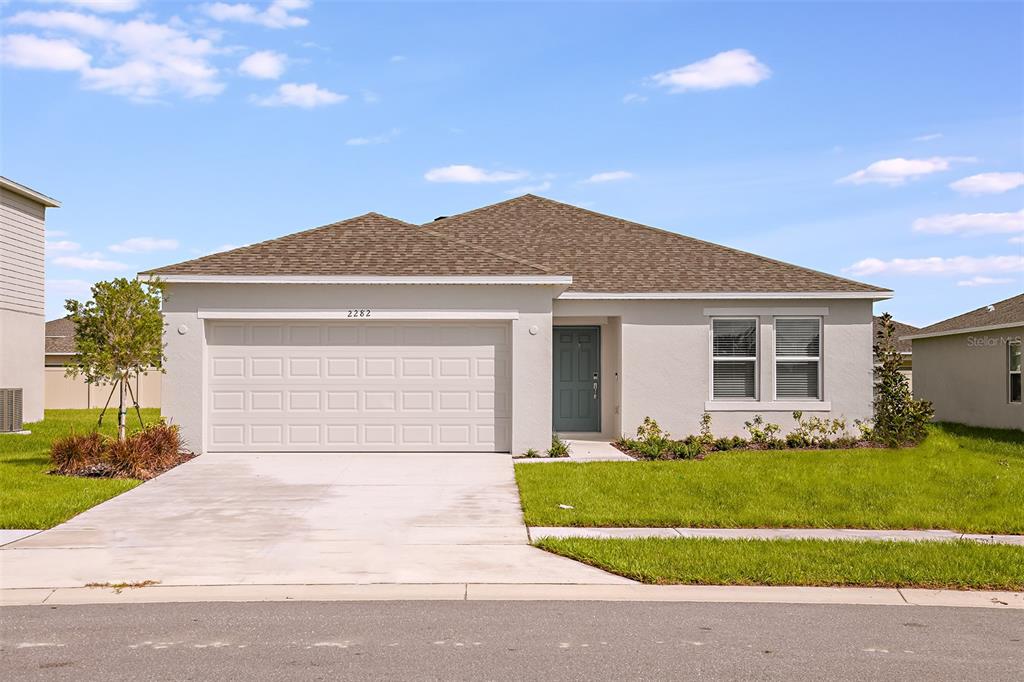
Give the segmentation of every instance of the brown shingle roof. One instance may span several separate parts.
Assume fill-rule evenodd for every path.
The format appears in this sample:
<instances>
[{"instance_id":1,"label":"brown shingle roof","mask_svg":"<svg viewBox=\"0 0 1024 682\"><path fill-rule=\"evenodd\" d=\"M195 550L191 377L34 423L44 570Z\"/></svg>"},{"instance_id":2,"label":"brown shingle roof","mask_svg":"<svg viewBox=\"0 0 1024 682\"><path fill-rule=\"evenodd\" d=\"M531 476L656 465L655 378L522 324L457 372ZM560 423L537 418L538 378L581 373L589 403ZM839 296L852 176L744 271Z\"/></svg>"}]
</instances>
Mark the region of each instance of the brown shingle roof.
<instances>
[{"instance_id":1,"label":"brown shingle roof","mask_svg":"<svg viewBox=\"0 0 1024 682\"><path fill-rule=\"evenodd\" d=\"M148 271L142 274L167 275L176 274L205 275L297 275L320 276L351 275L386 276L427 276L550 275L554 273L516 258L498 255L481 246L474 246L420 227L375 213L369 213L361 216L252 245Z\"/></svg>"},{"instance_id":2,"label":"brown shingle roof","mask_svg":"<svg viewBox=\"0 0 1024 682\"><path fill-rule=\"evenodd\" d=\"M912 347L911 341L907 340L903 340L903 336L909 335L917 332L919 328L900 322L893 320L896 338L896 347L899 352L904 353L912 353ZM877 340L880 326L880 316L874 316L873 321L872 336L873 340Z\"/></svg>"},{"instance_id":3,"label":"brown shingle roof","mask_svg":"<svg viewBox=\"0 0 1024 682\"><path fill-rule=\"evenodd\" d=\"M781 292L844 292L889 293L887 290L599 213L533 195L520 197L429 223L430 228L446 235L508 255L513 255L573 276L572 292Z\"/></svg>"},{"instance_id":4,"label":"brown shingle roof","mask_svg":"<svg viewBox=\"0 0 1024 682\"><path fill-rule=\"evenodd\" d=\"M46 322L45 328L45 354L75 353L77 349L75 339L75 328L73 322L67 318L60 318Z\"/></svg>"},{"instance_id":5,"label":"brown shingle roof","mask_svg":"<svg viewBox=\"0 0 1024 682\"><path fill-rule=\"evenodd\" d=\"M956 333L956 331L995 326L1024 325L1024 293L936 323L918 330L914 335Z\"/></svg>"},{"instance_id":6,"label":"brown shingle roof","mask_svg":"<svg viewBox=\"0 0 1024 682\"><path fill-rule=\"evenodd\" d=\"M143 274L166 275L296 275L319 276L346 275L394 276L507 275L572 275L572 291L621 293L640 292L716 293L737 292L764 293L835 292L890 293L884 289L531 195L527 195L417 227L374 213L241 248L151 270Z\"/></svg>"}]
</instances>

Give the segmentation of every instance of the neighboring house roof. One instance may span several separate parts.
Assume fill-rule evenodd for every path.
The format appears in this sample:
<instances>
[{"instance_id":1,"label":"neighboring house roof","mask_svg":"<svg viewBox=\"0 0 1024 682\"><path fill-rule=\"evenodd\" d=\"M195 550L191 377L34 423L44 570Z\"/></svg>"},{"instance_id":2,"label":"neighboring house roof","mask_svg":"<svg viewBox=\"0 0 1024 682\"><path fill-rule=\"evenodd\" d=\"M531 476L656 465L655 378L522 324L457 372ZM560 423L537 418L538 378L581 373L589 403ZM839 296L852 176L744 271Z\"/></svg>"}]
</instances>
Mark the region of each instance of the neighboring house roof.
<instances>
[{"instance_id":1,"label":"neighboring house roof","mask_svg":"<svg viewBox=\"0 0 1024 682\"><path fill-rule=\"evenodd\" d=\"M57 208L61 206L60 202L39 192L0 175L0 187L8 191L18 194L46 207Z\"/></svg>"},{"instance_id":2,"label":"neighboring house roof","mask_svg":"<svg viewBox=\"0 0 1024 682\"><path fill-rule=\"evenodd\" d=\"M45 354L72 354L76 353L75 328L73 322L66 317L48 321L45 326Z\"/></svg>"},{"instance_id":3,"label":"neighboring house roof","mask_svg":"<svg viewBox=\"0 0 1024 682\"><path fill-rule=\"evenodd\" d=\"M254 245L148 271L142 275L230 277L284 276L325 277L356 276L564 276L573 278L569 294L636 294L667 293L690 294L811 294L887 298L891 291L639 224L532 195L524 196L418 226L373 213Z\"/></svg>"},{"instance_id":4,"label":"neighboring house roof","mask_svg":"<svg viewBox=\"0 0 1024 682\"><path fill-rule=\"evenodd\" d=\"M375 213L368 213L361 216L252 245L148 271L142 274L156 275L333 276L357 275L374 276L470 276L525 275L543 276L555 274L546 269L515 258L496 254L482 247L470 245L423 228Z\"/></svg>"},{"instance_id":5,"label":"neighboring house roof","mask_svg":"<svg viewBox=\"0 0 1024 682\"><path fill-rule=\"evenodd\" d=\"M895 330L895 335L897 340L896 345L897 350L902 353L907 354L912 353L912 343L903 337L916 332L920 328L907 324L892 320ZM873 316L872 339L877 340L880 327L881 316Z\"/></svg>"},{"instance_id":6,"label":"neighboring house roof","mask_svg":"<svg viewBox=\"0 0 1024 682\"><path fill-rule=\"evenodd\" d=\"M430 228L443 234L505 254L519 257L573 276L570 292L755 292L854 292L888 294L888 290L771 259L540 197L527 195L429 223Z\"/></svg>"},{"instance_id":7,"label":"neighboring house roof","mask_svg":"<svg viewBox=\"0 0 1024 682\"><path fill-rule=\"evenodd\" d=\"M914 339L977 331L992 330L1011 327L1024 326L1024 294L1015 296L939 322L920 329L905 338Z\"/></svg>"}]
</instances>

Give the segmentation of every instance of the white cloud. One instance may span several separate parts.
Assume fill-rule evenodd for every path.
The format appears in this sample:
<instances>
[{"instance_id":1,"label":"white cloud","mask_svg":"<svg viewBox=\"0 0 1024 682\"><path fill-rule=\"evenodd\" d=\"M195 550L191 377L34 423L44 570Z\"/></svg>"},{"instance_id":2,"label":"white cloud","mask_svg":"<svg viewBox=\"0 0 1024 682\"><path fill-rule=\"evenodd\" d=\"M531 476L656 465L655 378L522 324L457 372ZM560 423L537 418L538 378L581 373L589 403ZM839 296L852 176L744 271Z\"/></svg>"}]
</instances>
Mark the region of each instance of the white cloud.
<instances>
[{"instance_id":1,"label":"white cloud","mask_svg":"<svg viewBox=\"0 0 1024 682\"><path fill-rule=\"evenodd\" d=\"M395 128L386 133L365 137L354 137L346 140L345 144L351 146L361 146L383 144L393 141L401 132L399 129Z\"/></svg>"},{"instance_id":2,"label":"white cloud","mask_svg":"<svg viewBox=\"0 0 1024 682\"><path fill-rule=\"evenodd\" d=\"M203 11L212 18L218 21L232 21L255 24L274 29L294 28L308 25L309 21L306 17L294 16L291 12L306 9L311 5L310 0L273 0L263 11L248 3L230 3L218 2L202 6Z\"/></svg>"},{"instance_id":3,"label":"white cloud","mask_svg":"<svg viewBox=\"0 0 1024 682\"><path fill-rule=\"evenodd\" d=\"M603 183L630 179L634 177L632 172L621 171L613 171L596 173L583 181L586 183Z\"/></svg>"},{"instance_id":4,"label":"white cloud","mask_svg":"<svg viewBox=\"0 0 1024 682\"><path fill-rule=\"evenodd\" d=\"M957 234L965 236L973 236L989 234L1005 234L1024 233L1024 210L1015 212L995 213L982 213L942 214L915 220L912 226L913 231L934 234Z\"/></svg>"},{"instance_id":5,"label":"white cloud","mask_svg":"<svg viewBox=\"0 0 1024 682\"><path fill-rule=\"evenodd\" d=\"M51 241L47 240L45 243L45 250L52 252L72 252L80 250L80 244L76 242L65 240Z\"/></svg>"},{"instance_id":6,"label":"white cloud","mask_svg":"<svg viewBox=\"0 0 1024 682\"><path fill-rule=\"evenodd\" d=\"M174 250L179 247L179 241L172 239L167 239L148 237L138 237L128 239L116 244L110 245L108 250L119 253L145 253L157 251L165 251Z\"/></svg>"},{"instance_id":7,"label":"white cloud","mask_svg":"<svg viewBox=\"0 0 1024 682\"><path fill-rule=\"evenodd\" d=\"M79 279L54 279L47 277L45 284L46 293L48 297L53 296L63 299L68 298L87 298L91 295L91 291L92 282Z\"/></svg>"},{"instance_id":8,"label":"white cloud","mask_svg":"<svg viewBox=\"0 0 1024 682\"><path fill-rule=\"evenodd\" d=\"M403 55L392 55L389 60L392 63L398 63L406 61L407 58Z\"/></svg>"},{"instance_id":9,"label":"white cloud","mask_svg":"<svg viewBox=\"0 0 1024 682\"><path fill-rule=\"evenodd\" d=\"M709 58L681 67L662 72L651 76L649 80L657 86L666 87L672 93L680 93L695 90L712 90L736 86L753 86L771 76L771 70L745 49L735 49L719 53Z\"/></svg>"},{"instance_id":10,"label":"white cloud","mask_svg":"<svg viewBox=\"0 0 1024 682\"><path fill-rule=\"evenodd\" d=\"M0 37L0 63L17 68L68 71L78 71L88 67L91 57L70 41L59 39L46 39L26 34L13 34Z\"/></svg>"},{"instance_id":11,"label":"white cloud","mask_svg":"<svg viewBox=\"0 0 1024 682\"><path fill-rule=\"evenodd\" d=\"M864 168L838 180L838 183L856 184L879 183L894 186L903 184L908 180L913 180L929 174L949 170L953 163L975 161L974 157L932 157L923 159L894 158L877 161Z\"/></svg>"},{"instance_id":12,"label":"white cloud","mask_svg":"<svg viewBox=\"0 0 1024 682\"><path fill-rule=\"evenodd\" d=\"M253 52L241 61L238 71L247 76L262 79L278 79L285 71L287 59L286 55L270 50Z\"/></svg>"},{"instance_id":13,"label":"white cloud","mask_svg":"<svg viewBox=\"0 0 1024 682\"><path fill-rule=\"evenodd\" d=\"M522 171L488 171L469 165L458 164L428 170L423 177L429 182L464 183L489 183L515 181L525 179L529 175Z\"/></svg>"},{"instance_id":14,"label":"white cloud","mask_svg":"<svg viewBox=\"0 0 1024 682\"><path fill-rule=\"evenodd\" d=\"M647 102L648 98L646 96L635 93L628 93L623 97L622 101L624 104L639 103Z\"/></svg>"},{"instance_id":15,"label":"white cloud","mask_svg":"<svg viewBox=\"0 0 1024 682\"><path fill-rule=\"evenodd\" d=\"M48 53L41 58L52 62L59 57L61 66L44 66L28 63L13 63L24 68L61 68L80 71L82 87L122 95L141 100L153 100L168 91L178 92L187 97L218 95L226 86L217 79L218 71L208 60L219 51L210 37L194 37L179 19L166 24L155 23L142 19L134 19L121 23L90 15L65 11L44 12L20 12L9 19L10 24L30 26L47 30L70 32L95 47L98 65L94 65L91 56L78 45L64 41L46 41L39 46ZM26 36L35 41L44 40L34 36Z\"/></svg>"},{"instance_id":16,"label":"white cloud","mask_svg":"<svg viewBox=\"0 0 1024 682\"><path fill-rule=\"evenodd\" d=\"M1009 239L1009 243L1014 244L1024 244L1024 235L1021 236L1013 237Z\"/></svg>"},{"instance_id":17,"label":"white cloud","mask_svg":"<svg viewBox=\"0 0 1024 682\"><path fill-rule=\"evenodd\" d=\"M987 274L1024 271L1024 256L992 256L984 257L958 256L949 258L937 257L883 260L876 258L864 259L850 266L847 271L858 276L882 274L903 275L964 275Z\"/></svg>"},{"instance_id":18,"label":"white cloud","mask_svg":"<svg viewBox=\"0 0 1024 682\"><path fill-rule=\"evenodd\" d=\"M957 282L957 286L964 287L974 287L991 285L1008 284L1016 281L1012 278L996 278L985 276L976 276L966 280L960 280Z\"/></svg>"},{"instance_id":19,"label":"white cloud","mask_svg":"<svg viewBox=\"0 0 1024 682\"><path fill-rule=\"evenodd\" d=\"M140 4L140 0L35 0L38 2L46 4L61 4L90 10L94 12L103 13L119 13L132 11L138 8Z\"/></svg>"},{"instance_id":20,"label":"white cloud","mask_svg":"<svg viewBox=\"0 0 1024 682\"><path fill-rule=\"evenodd\" d=\"M943 137L943 133L930 133L928 134L924 134L915 137L911 139L916 142L921 142L932 141Z\"/></svg>"},{"instance_id":21,"label":"white cloud","mask_svg":"<svg viewBox=\"0 0 1024 682\"><path fill-rule=\"evenodd\" d=\"M368 90L362 90L362 98L365 103L370 104L377 104L380 100L380 96L378 93Z\"/></svg>"},{"instance_id":22,"label":"white cloud","mask_svg":"<svg viewBox=\"0 0 1024 682\"><path fill-rule=\"evenodd\" d=\"M951 183L950 187L961 194L974 195L1003 193L1019 187L1024 186L1024 172L989 172L969 176Z\"/></svg>"},{"instance_id":23,"label":"white cloud","mask_svg":"<svg viewBox=\"0 0 1024 682\"><path fill-rule=\"evenodd\" d=\"M511 189L506 192L507 194L515 196L547 191L551 188L552 184L550 181L544 181L535 185L529 185L521 186Z\"/></svg>"},{"instance_id":24,"label":"white cloud","mask_svg":"<svg viewBox=\"0 0 1024 682\"><path fill-rule=\"evenodd\" d=\"M54 259L53 264L76 269L91 270L127 270L131 267L126 264L108 259L104 254L95 252L90 252L75 256L61 256Z\"/></svg>"},{"instance_id":25,"label":"white cloud","mask_svg":"<svg viewBox=\"0 0 1024 682\"><path fill-rule=\"evenodd\" d=\"M320 87L315 83L300 84L294 83L286 83L279 86L274 94L264 97L252 97L251 101L260 106L270 107L285 106L294 106L302 108L312 108L323 105L329 105L345 101L349 97Z\"/></svg>"}]
</instances>

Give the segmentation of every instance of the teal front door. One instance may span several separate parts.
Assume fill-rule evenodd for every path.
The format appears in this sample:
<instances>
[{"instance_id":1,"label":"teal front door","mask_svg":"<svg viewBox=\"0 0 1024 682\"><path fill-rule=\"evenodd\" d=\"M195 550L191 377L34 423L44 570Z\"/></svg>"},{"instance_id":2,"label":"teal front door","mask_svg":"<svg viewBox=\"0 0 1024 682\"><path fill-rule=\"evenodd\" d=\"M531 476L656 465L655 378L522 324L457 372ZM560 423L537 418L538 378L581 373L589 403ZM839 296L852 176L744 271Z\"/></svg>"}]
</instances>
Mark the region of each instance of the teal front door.
<instances>
[{"instance_id":1,"label":"teal front door","mask_svg":"<svg viewBox=\"0 0 1024 682\"><path fill-rule=\"evenodd\" d=\"M600 327L557 327L553 329L553 431L558 432L600 432Z\"/></svg>"}]
</instances>

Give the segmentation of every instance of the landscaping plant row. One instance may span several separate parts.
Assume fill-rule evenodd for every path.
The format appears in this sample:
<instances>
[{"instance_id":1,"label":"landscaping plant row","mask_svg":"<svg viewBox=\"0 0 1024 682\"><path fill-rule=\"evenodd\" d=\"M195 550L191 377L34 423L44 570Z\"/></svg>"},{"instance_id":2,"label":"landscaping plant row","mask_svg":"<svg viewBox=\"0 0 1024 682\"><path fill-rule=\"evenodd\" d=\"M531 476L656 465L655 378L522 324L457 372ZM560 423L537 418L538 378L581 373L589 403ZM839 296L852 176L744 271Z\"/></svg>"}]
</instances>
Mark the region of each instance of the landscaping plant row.
<instances>
[{"instance_id":1,"label":"landscaping plant row","mask_svg":"<svg viewBox=\"0 0 1024 682\"><path fill-rule=\"evenodd\" d=\"M53 467L51 474L112 478L126 478L147 480L192 458L193 454L184 451L178 427L161 421L144 427L140 431L129 434L122 440L95 431L83 434L73 434L55 439L51 447L50 457Z\"/></svg>"}]
</instances>

